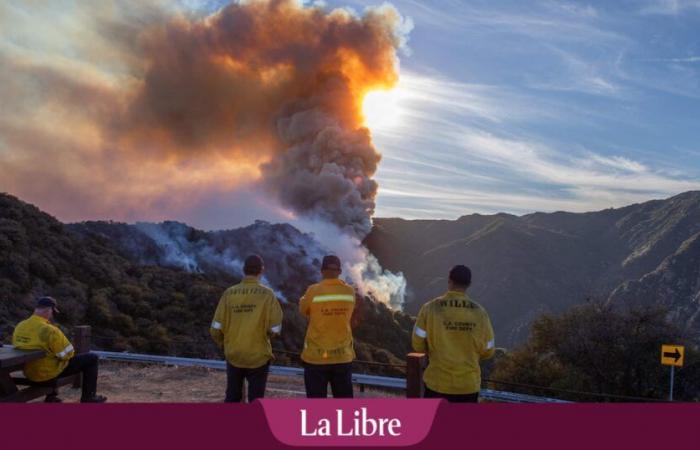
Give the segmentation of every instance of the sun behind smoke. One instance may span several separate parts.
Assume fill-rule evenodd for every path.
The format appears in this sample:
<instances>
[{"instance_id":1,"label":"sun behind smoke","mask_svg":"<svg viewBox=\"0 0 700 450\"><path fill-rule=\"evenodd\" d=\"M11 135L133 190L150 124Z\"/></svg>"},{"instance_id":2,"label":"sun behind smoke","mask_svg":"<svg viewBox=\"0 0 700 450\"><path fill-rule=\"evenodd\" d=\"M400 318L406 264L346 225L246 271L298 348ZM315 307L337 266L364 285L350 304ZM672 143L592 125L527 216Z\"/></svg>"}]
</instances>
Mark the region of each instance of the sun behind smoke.
<instances>
[{"instance_id":1,"label":"sun behind smoke","mask_svg":"<svg viewBox=\"0 0 700 450\"><path fill-rule=\"evenodd\" d=\"M377 130L394 127L400 122L401 111L400 104L400 98L401 94L400 89L395 88L388 90L377 90L368 92L363 99L362 110L364 125L373 130Z\"/></svg>"}]
</instances>

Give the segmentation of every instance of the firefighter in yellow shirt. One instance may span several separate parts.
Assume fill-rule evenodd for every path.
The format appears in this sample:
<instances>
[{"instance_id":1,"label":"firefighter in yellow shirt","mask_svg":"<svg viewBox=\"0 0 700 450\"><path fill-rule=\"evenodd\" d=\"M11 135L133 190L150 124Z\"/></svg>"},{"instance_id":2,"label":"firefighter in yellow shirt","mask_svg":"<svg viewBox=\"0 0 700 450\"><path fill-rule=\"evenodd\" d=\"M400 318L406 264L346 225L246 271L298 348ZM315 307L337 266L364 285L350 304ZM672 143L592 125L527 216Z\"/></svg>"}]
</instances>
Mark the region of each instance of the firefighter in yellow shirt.
<instances>
[{"instance_id":1,"label":"firefighter in yellow shirt","mask_svg":"<svg viewBox=\"0 0 700 450\"><path fill-rule=\"evenodd\" d=\"M444 398L452 402L478 402L481 380L480 360L491 358L495 352L494 335L488 314L482 306L472 300L465 292L471 283L471 270L463 265L456 265L449 272L447 293L426 303L419 312L412 336L412 343L415 351L428 353L429 364L424 373L425 397L434 398Z\"/></svg>"},{"instance_id":2,"label":"firefighter in yellow shirt","mask_svg":"<svg viewBox=\"0 0 700 450\"><path fill-rule=\"evenodd\" d=\"M23 370L27 378L36 382L44 382L57 378L82 373L82 403L103 403L108 399L104 396L96 395L98 372L98 356L91 353L76 355L73 346L59 328L51 324L54 314L58 312L56 300L51 297L42 297L38 299L32 316L17 325L13 333L13 346L21 350L42 350L46 352L46 356L38 360L26 363ZM46 396L45 402L61 402L56 393Z\"/></svg>"},{"instance_id":3,"label":"firefighter in yellow shirt","mask_svg":"<svg viewBox=\"0 0 700 450\"><path fill-rule=\"evenodd\" d=\"M355 289L338 278L342 272L340 259L332 254L323 258L321 270L322 278L320 282L309 287L300 301L300 312L309 319L303 351L301 357L304 364L304 380L308 398L326 398L329 383L334 398L353 398L351 367L355 356L351 326L351 320L355 304Z\"/></svg>"},{"instance_id":4,"label":"firefighter in yellow shirt","mask_svg":"<svg viewBox=\"0 0 700 450\"><path fill-rule=\"evenodd\" d=\"M220 300L211 325L210 334L218 346L223 348L227 364L227 384L225 402L242 402L243 380L248 381L248 402L264 397L270 362L273 358L270 335L281 333L283 315L281 307L272 290L259 283L264 270L263 259L257 255L252 255L245 258L243 270L245 276L242 282L226 290Z\"/></svg>"}]
</instances>

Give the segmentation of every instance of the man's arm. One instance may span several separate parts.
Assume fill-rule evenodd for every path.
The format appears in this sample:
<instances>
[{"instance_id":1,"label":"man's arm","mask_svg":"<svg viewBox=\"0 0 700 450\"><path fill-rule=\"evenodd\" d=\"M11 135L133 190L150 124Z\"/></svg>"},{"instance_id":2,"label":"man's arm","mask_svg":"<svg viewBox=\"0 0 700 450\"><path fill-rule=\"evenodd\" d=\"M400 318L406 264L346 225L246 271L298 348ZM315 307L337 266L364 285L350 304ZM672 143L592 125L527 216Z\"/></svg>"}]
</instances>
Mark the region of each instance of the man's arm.
<instances>
[{"instance_id":1,"label":"man's arm","mask_svg":"<svg viewBox=\"0 0 700 450\"><path fill-rule=\"evenodd\" d=\"M484 309L484 319L483 336L482 340L483 344L482 350L480 353L480 359L488 359L494 356L495 352L495 339L493 329L488 315Z\"/></svg>"},{"instance_id":2,"label":"man's arm","mask_svg":"<svg viewBox=\"0 0 700 450\"><path fill-rule=\"evenodd\" d=\"M367 307L366 308L364 297L358 294L353 289L353 294L355 298L355 302L352 313L351 318L351 328L354 329L358 327L362 324L364 317L365 312Z\"/></svg>"},{"instance_id":3,"label":"man's arm","mask_svg":"<svg viewBox=\"0 0 700 450\"><path fill-rule=\"evenodd\" d=\"M427 314L425 304L421 309L416 320L413 331L412 336L412 343L413 349L417 352L425 353L427 350L427 345L426 341L427 337L427 320L426 316Z\"/></svg>"},{"instance_id":4,"label":"man's arm","mask_svg":"<svg viewBox=\"0 0 700 450\"><path fill-rule=\"evenodd\" d=\"M68 360L75 355L74 347L60 329L59 330L56 326L49 335L49 339L48 346L51 353L57 358L61 360Z\"/></svg>"},{"instance_id":5,"label":"man's arm","mask_svg":"<svg viewBox=\"0 0 700 450\"><path fill-rule=\"evenodd\" d=\"M300 313L304 316L308 318L310 315L310 306L312 299L311 287L310 286L300 300L299 307Z\"/></svg>"},{"instance_id":6,"label":"man's arm","mask_svg":"<svg viewBox=\"0 0 700 450\"><path fill-rule=\"evenodd\" d=\"M224 339L223 329L225 322L225 305L226 293L224 293L220 299L211 324L209 330L212 338L218 347L222 348Z\"/></svg>"},{"instance_id":7,"label":"man's arm","mask_svg":"<svg viewBox=\"0 0 700 450\"><path fill-rule=\"evenodd\" d=\"M282 329L283 313L282 309L278 300L273 294L269 300L270 304L268 316L268 321L269 325L268 330L271 334L280 334Z\"/></svg>"}]
</instances>

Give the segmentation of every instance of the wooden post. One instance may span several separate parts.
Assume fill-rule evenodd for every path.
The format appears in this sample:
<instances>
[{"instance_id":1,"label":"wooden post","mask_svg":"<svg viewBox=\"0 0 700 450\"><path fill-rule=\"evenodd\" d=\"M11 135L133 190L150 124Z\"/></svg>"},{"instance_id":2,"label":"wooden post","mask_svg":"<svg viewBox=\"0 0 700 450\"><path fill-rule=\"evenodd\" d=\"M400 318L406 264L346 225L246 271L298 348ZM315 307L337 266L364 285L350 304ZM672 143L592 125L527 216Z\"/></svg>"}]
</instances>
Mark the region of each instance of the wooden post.
<instances>
[{"instance_id":1,"label":"wooden post","mask_svg":"<svg viewBox=\"0 0 700 450\"><path fill-rule=\"evenodd\" d=\"M407 356L407 366L406 375L407 387L406 392L407 398L419 398L423 397L424 393L423 373L425 368L427 365L427 358L425 354L421 353L409 353Z\"/></svg>"},{"instance_id":2,"label":"wooden post","mask_svg":"<svg viewBox=\"0 0 700 450\"><path fill-rule=\"evenodd\" d=\"M87 353L89 353L91 349L91 326L76 326L73 330L74 335L73 344L76 355ZM82 383L82 375L78 374L75 378L73 385L74 388L80 388Z\"/></svg>"}]
</instances>

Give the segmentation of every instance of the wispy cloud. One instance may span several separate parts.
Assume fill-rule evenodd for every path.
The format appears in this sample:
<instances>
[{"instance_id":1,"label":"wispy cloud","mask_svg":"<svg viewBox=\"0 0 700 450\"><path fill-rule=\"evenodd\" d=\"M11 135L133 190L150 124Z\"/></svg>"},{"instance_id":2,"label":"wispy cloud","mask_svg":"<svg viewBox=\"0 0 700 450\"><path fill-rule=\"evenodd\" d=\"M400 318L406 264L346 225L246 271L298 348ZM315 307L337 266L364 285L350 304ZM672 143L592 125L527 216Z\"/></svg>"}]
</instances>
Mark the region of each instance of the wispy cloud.
<instances>
[{"instance_id":1,"label":"wispy cloud","mask_svg":"<svg viewBox=\"0 0 700 450\"><path fill-rule=\"evenodd\" d=\"M455 81L435 73L431 74L421 74L409 71L403 71L398 87L400 100L404 105L403 111L417 121L446 122L459 118L465 121L512 122L525 122L546 119L555 120L557 115L532 103L529 97L501 85L490 85ZM440 115L433 114L437 107ZM421 105L415 109L414 105ZM392 132L388 128L385 132Z\"/></svg>"},{"instance_id":2,"label":"wispy cloud","mask_svg":"<svg viewBox=\"0 0 700 450\"><path fill-rule=\"evenodd\" d=\"M513 101L494 87L469 92L469 86L432 77L410 75L408 84L414 94L405 98L404 108L414 112L406 115L398 127L388 130L376 130L375 138L386 156L378 174L381 188L377 214L384 216L429 217L428 211L432 208L432 216L453 217L472 212L487 212L505 211L517 213L563 209L578 211L594 210L671 195L691 189L700 189L700 180L679 168L674 174L654 169L648 164L625 155L602 153L571 142L552 141L541 136L517 131L516 121L529 110L535 112L539 118L556 115L556 111L541 111L535 102ZM475 106L467 108L460 102L474 100ZM455 101L442 102L445 97Z\"/></svg>"},{"instance_id":3,"label":"wispy cloud","mask_svg":"<svg viewBox=\"0 0 700 450\"><path fill-rule=\"evenodd\" d=\"M655 14L662 15L676 15L686 11L695 10L700 11L700 0L648 0L643 2L643 4L639 11L642 14L651 15Z\"/></svg>"},{"instance_id":4,"label":"wispy cloud","mask_svg":"<svg viewBox=\"0 0 700 450\"><path fill-rule=\"evenodd\" d=\"M544 89L560 91L579 92L592 95L611 96L618 96L622 94L622 87L609 75L611 71L607 67L611 63L585 60L572 52L563 50L555 47L550 47L550 51L562 61L563 70L552 74L550 80L532 82L530 86L537 89Z\"/></svg>"},{"instance_id":5,"label":"wispy cloud","mask_svg":"<svg viewBox=\"0 0 700 450\"><path fill-rule=\"evenodd\" d=\"M689 56L687 57L665 58L661 58L647 59L644 61L657 62L661 62L684 63L695 63L700 62L700 56Z\"/></svg>"},{"instance_id":6,"label":"wispy cloud","mask_svg":"<svg viewBox=\"0 0 700 450\"><path fill-rule=\"evenodd\" d=\"M457 31L461 34L513 34L559 41L574 41L589 42L602 40L618 42L625 42L630 39L612 29L602 28L595 23L599 11L589 5L581 5L571 2L549 0L525 3L493 2L467 2L456 0L446 0L440 3L427 1L411 0L394 1L403 13L413 18L418 26L435 26L446 32ZM349 3L365 6L376 2L371 0L354 0Z\"/></svg>"}]
</instances>

